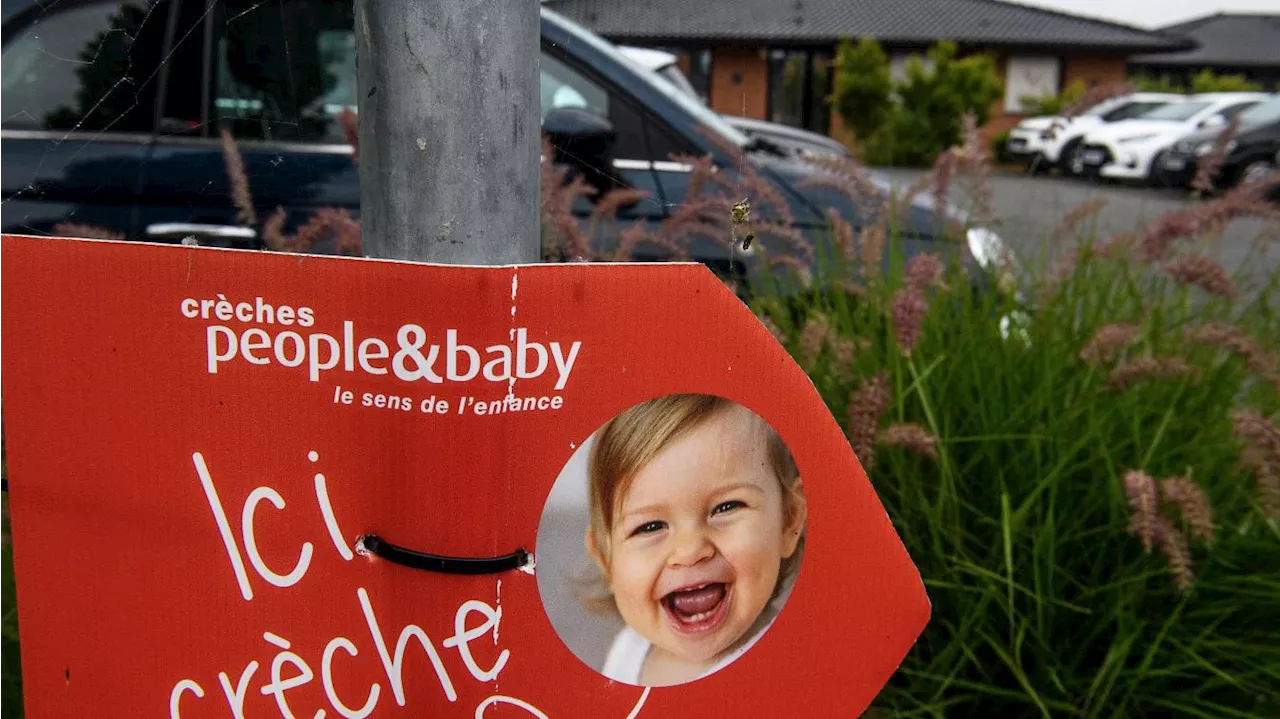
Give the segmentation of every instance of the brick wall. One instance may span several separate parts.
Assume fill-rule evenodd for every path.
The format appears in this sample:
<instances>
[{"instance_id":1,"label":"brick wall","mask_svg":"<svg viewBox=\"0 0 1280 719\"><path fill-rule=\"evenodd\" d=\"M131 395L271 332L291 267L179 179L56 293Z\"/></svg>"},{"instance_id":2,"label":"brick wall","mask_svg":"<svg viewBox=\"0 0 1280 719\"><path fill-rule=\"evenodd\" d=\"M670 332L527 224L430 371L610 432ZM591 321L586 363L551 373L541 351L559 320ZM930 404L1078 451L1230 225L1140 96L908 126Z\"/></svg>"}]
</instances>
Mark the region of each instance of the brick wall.
<instances>
[{"instance_id":1,"label":"brick wall","mask_svg":"<svg viewBox=\"0 0 1280 719\"><path fill-rule=\"evenodd\" d=\"M767 63L763 48L757 47L742 47L720 46L713 49L710 107L717 112L728 115L741 116L758 119L765 119L767 110Z\"/></svg>"},{"instance_id":2,"label":"brick wall","mask_svg":"<svg viewBox=\"0 0 1280 719\"><path fill-rule=\"evenodd\" d=\"M1087 88L1095 84L1104 85L1110 83L1123 82L1127 76L1126 58L1122 56L1096 55L1077 55L1066 57L1064 86L1078 80L1083 81Z\"/></svg>"}]
</instances>

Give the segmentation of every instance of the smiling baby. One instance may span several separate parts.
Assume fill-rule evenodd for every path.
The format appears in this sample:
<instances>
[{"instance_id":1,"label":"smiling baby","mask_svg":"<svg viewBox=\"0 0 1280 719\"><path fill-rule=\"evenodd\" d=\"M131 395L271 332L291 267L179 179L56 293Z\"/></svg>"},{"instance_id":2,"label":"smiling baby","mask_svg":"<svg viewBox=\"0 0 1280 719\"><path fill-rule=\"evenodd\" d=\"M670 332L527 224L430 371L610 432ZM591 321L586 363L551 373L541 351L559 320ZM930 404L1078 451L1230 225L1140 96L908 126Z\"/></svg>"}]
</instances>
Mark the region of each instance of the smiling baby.
<instances>
[{"instance_id":1,"label":"smiling baby","mask_svg":"<svg viewBox=\"0 0 1280 719\"><path fill-rule=\"evenodd\" d=\"M687 682L721 669L750 647L776 617L775 600L794 573L801 553L807 508L802 484L793 458L774 430L762 419L738 403L707 395L673 395L642 403L619 414L598 432L589 460L591 522L586 533L587 549L607 581L613 604L626 624L613 641L601 673L612 679L636 685L663 686Z\"/></svg>"}]
</instances>

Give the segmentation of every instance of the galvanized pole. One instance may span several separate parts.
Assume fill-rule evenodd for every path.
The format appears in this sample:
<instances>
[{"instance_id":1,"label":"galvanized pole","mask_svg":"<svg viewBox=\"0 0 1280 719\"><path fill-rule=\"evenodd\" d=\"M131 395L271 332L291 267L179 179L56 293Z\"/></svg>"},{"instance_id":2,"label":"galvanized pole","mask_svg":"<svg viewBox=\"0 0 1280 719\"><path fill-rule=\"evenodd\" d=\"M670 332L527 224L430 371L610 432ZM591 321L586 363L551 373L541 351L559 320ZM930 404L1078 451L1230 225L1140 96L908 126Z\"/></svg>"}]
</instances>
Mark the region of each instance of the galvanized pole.
<instances>
[{"instance_id":1,"label":"galvanized pole","mask_svg":"<svg viewBox=\"0 0 1280 719\"><path fill-rule=\"evenodd\" d=\"M506 264L539 260L540 107L539 82L539 3L535 0L355 0L359 105L359 163L363 249L366 256L457 264Z\"/></svg>"}]
</instances>

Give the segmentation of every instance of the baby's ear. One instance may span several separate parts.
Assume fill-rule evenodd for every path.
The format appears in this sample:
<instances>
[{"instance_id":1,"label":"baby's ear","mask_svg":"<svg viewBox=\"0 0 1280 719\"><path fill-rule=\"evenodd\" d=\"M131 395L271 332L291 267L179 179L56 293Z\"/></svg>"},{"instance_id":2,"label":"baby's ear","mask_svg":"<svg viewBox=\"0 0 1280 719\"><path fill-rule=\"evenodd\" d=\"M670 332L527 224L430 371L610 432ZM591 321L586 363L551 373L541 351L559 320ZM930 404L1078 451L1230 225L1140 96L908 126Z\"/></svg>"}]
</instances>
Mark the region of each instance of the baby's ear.
<instances>
[{"instance_id":1,"label":"baby's ear","mask_svg":"<svg viewBox=\"0 0 1280 719\"><path fill-rule=\"evenodd\" d=\"M801 478L797 477L792 487L788 490L786 520L783 530L783 552L784 558L790 558L796 551L807 520L807 502Z\"/></svg>"},{"instance_id":2,"label":"baby's ear","mask_svg":"<svg viewBox=\"0 0 1280 719\"><path fill-rule=\"evenodd\" d=\"M591 526L588 526L585 533L585 544L587 553L591 557L607 580L609 575L607 562L605 560L604 553L597 540L596 534Z\"/></svg>"}]
</instances>

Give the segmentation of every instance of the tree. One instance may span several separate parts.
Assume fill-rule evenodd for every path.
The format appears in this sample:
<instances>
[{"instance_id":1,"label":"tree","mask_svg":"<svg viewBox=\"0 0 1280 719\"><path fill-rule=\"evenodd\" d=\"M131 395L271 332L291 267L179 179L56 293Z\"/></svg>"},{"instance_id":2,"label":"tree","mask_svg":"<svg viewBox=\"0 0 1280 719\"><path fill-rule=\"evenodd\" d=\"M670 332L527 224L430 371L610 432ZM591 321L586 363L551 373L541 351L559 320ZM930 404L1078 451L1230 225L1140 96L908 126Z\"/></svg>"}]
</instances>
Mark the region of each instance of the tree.
<instances>
[{"instance_id":1,"label":"tree","mask_svg":"<svg viewBox=\"0 0 1280 719\"><path fill-rule=\"evenodd\" d=\"M994 59L990 54L979 54L956 59L956 44L942 40L929 51L929 66L917 55L908 60L906 78L896 86L899 101L893 123L895 161L916 164L928 164L942 151L960 142L962 117L971 113L980 126L989 119L992 104L1002 96L1003 90Z\"/></svg>"},{"instance_id":2,"label":"tree","mask_svg":"<svg viewBox=\"0 0 1280 719\"><path fill-rule=\"evenodd\" d=\"M850 40L842 42L837 54L835 85L832 100L840 116L855 133L862 160L872 164L929 164L945 149L959 143L963 117L968 113L981 125L989 119L992 105L1004 95L995 60L990 54L979 54L958 58L956 44L943 40L928 51L927 59L916 55L908 59L905 79L892 81L887 57L876 41L865 38L856 43Z\"/></svg>"},{"instance_id":3,"label":"tree","mask_svg":"<svg viewBox=\"0 0 1280 719\"><path fill-rule=\"evenodd\" d=\"M833 101L837 113L858 138L869 137L882 128L889 118L893 109L892 93L893 87L888 59L877 41L870 38L863 38L855 44L850 38L841 42L836 56Z\"/></svg>"}]
</instances>

